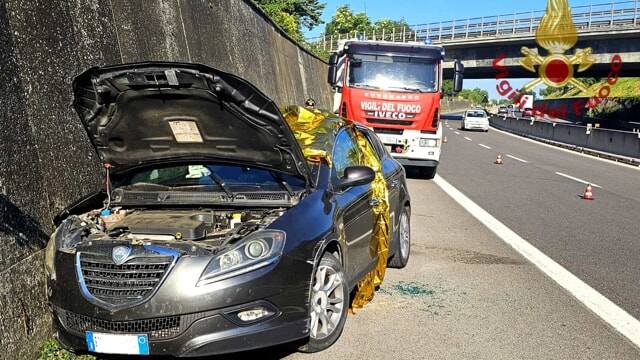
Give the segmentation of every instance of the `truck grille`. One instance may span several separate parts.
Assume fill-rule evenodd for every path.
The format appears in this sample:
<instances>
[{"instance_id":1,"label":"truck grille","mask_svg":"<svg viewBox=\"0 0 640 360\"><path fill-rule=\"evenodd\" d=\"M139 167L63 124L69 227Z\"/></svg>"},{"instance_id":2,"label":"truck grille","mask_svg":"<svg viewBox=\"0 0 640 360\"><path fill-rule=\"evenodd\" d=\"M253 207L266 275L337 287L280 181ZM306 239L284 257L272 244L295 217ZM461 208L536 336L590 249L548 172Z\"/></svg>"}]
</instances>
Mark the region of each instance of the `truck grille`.
<instances>
[{"instance_id":1,"label":"truck grille","mask_svg":"<svg viewBox=\"0 0 640 360\"><path fill-rule=\"evenodd\" d=\"M164 277L167 271L177 257L169 254L159 254L149 251L143 256L134 257L120 265L116 265L111 257L103 254L87 253L79 253L79 262L81 277L81 282L86 292L101 303L115 307L122 307L140 302L151 296Z\"/></svg>"},{"instance_id":2,"label":"truck grille","mask_svg":"<svg viewBox=\"0 0 640 360\"><path fill-rule=\"evenodd\" d=\"M407 120L386 120L380 119L366 118L367 123L374 125L388 125L405 126L409 126L413 125L413 121Z\"/></svg>"},{"instance_id":3,"label":"truck grille","mask_svg":"<svg viewBox=\"0 0 640 360\"><path fill-rule=\"evenodd\" d=\"M403 130L402 129L398 129L378 128L374 128L374 132L377 134L384 134L401 135L403 134Z\"/></svg>"}]
</instances>

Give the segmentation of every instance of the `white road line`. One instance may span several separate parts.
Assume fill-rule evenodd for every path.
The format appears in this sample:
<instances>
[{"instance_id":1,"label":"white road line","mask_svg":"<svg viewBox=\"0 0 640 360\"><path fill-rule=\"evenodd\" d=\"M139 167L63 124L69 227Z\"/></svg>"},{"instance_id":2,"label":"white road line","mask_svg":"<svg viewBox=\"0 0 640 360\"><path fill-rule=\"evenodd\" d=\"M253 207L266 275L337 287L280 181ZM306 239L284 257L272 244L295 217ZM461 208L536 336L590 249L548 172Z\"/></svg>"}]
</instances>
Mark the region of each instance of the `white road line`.
<instances>
[{"instance_id":1,"label":"white road line","mask_svg":"<svg viewBox=\"0 0 640 360\"><path fill-rule=\"evenodd\" d=\"M457 135L458 135L461 133L457 131L453 132Z\"/></svg>"},{"instance_id":2,"label":"white road line","mask_svg":"<svg viewBox=\"0 0 640 360\"><path fill-rule=\"evenodd\" d=\"M525 240L468 198L437 174L433 181L444 191L489 229L562 287L593 312L637 346L640 347L640 322L624 310L585 283Z\"/></svg>"},{"instance_id":3,"label":"white road line","mask_svg":"<svg viewBox=\"0 0 640 360\"><path fill-rule=\"evenodd\" d=\"M472 141L472 139L468 137L464 136L466 137L463 138L469 141Z\"/></svg>"},{"instance_id":4,"label":"white road line","mask_svg":"<svg viewBox=\"0 0 640 360\"><path fill-rule=\"evenodd\" d=\"M585 184L591 184L592 187L602 188L602 187L596 184L580 179L563 173L557 172L555 172L556 174L572 180Z\"/></svg>"},{"instance_id":5,"label":"white road line","mask_svg":"<svg viewBox=\"0 0 640 360\"><path fill-rule=\"evenodd\" d=\"M492 148L488 146L483 144L477 144L480 146L487 149L491 149Z\"/></svg>"},{"instance_id":6,"label":"white road line","mask_svg":"<svg viewBox=\"0 0 640 360\"><path fill-rule=\"evenodd\" d=\"M524 163L528 163L528 161L519 158L508 154L506 154L506 156L513 159Z\"/></svg>"}]
</instances>

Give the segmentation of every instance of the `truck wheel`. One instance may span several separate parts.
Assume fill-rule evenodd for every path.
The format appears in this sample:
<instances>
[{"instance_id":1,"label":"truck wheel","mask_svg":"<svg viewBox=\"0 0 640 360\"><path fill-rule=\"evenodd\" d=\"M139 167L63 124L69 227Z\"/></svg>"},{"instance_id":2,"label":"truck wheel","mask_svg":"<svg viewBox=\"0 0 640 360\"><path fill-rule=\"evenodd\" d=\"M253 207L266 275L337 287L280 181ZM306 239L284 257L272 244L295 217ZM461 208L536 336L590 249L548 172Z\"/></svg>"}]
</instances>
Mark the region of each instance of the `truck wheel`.
<instances>
[{"instance_id":1,"label":"truck wheel","mask_svg":"<svg viewBox=\"0 0 640 360\"><path fill-rule=\"evenodd\" d=\"M435 167L424 167L420 168L420 173L421 177L422 177L429 180L434 178L436 174L437 170L437 166L433 166Z\"/></svg>"}]
</instances>

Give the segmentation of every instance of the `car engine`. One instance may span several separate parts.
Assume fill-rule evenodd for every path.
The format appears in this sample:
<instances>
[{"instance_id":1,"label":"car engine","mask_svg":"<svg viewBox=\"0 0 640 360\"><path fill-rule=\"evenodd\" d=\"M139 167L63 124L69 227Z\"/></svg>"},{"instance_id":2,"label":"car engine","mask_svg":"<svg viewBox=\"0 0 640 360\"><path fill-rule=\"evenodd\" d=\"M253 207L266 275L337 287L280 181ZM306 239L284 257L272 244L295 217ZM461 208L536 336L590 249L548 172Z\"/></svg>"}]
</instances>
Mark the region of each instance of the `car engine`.
<instances>
[{"instance_id":1,"label":"car engine","mask_svg":"<svg viewBox=\"0 0 640 360\"><path fill-rule=\"evenodd\" d=\"M80 215L71 215L61 223L55 234L63 249L73 248L77 243L85 241L118 240L125 240L134 243L167 243L184 245L188 243L195 246L201 250L213 251L226 243L232 243L255 231L265 228L284 213L285 209L218 210L150 210L114 208L94 210Z\"/></svg>"}]
</instances>

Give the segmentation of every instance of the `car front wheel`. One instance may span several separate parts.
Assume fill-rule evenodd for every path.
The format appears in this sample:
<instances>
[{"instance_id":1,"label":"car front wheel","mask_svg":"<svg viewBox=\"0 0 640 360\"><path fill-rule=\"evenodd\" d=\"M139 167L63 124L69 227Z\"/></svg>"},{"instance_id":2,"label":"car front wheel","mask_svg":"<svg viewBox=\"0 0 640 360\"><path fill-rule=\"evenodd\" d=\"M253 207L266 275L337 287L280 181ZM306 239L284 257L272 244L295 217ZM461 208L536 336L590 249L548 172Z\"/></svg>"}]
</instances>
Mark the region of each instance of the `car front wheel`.
<instances>
[{"instance_id":1,"label":"car front wheel","mask_svg":"<svg viewBox=\"0 0 640 360\"><path fill-rule=\"evenodd\" d=\"M331 254L325 252L315 272L310 297L310 335L308 343L301 346L298 350L308 353L318 352L326 349L332 345L340 336L344 327L348 311L349 301L349 291L344 270L340 262Z\"/></svg>"},{"instance_id":2,"label":"car front wheel","mask_svg":"<svg viewBox=\"0 0 640 360\"><path fill-rule=\"evenodd\" d=\"M404 207L399 217L398 224L398 228L395 239L397 247L396 252L389 262L388 266L392 268L404 268L409 260L410 252L410 242L411 237L410 232L410 212L409 207Z\"/></svg>"}]
</instances>

